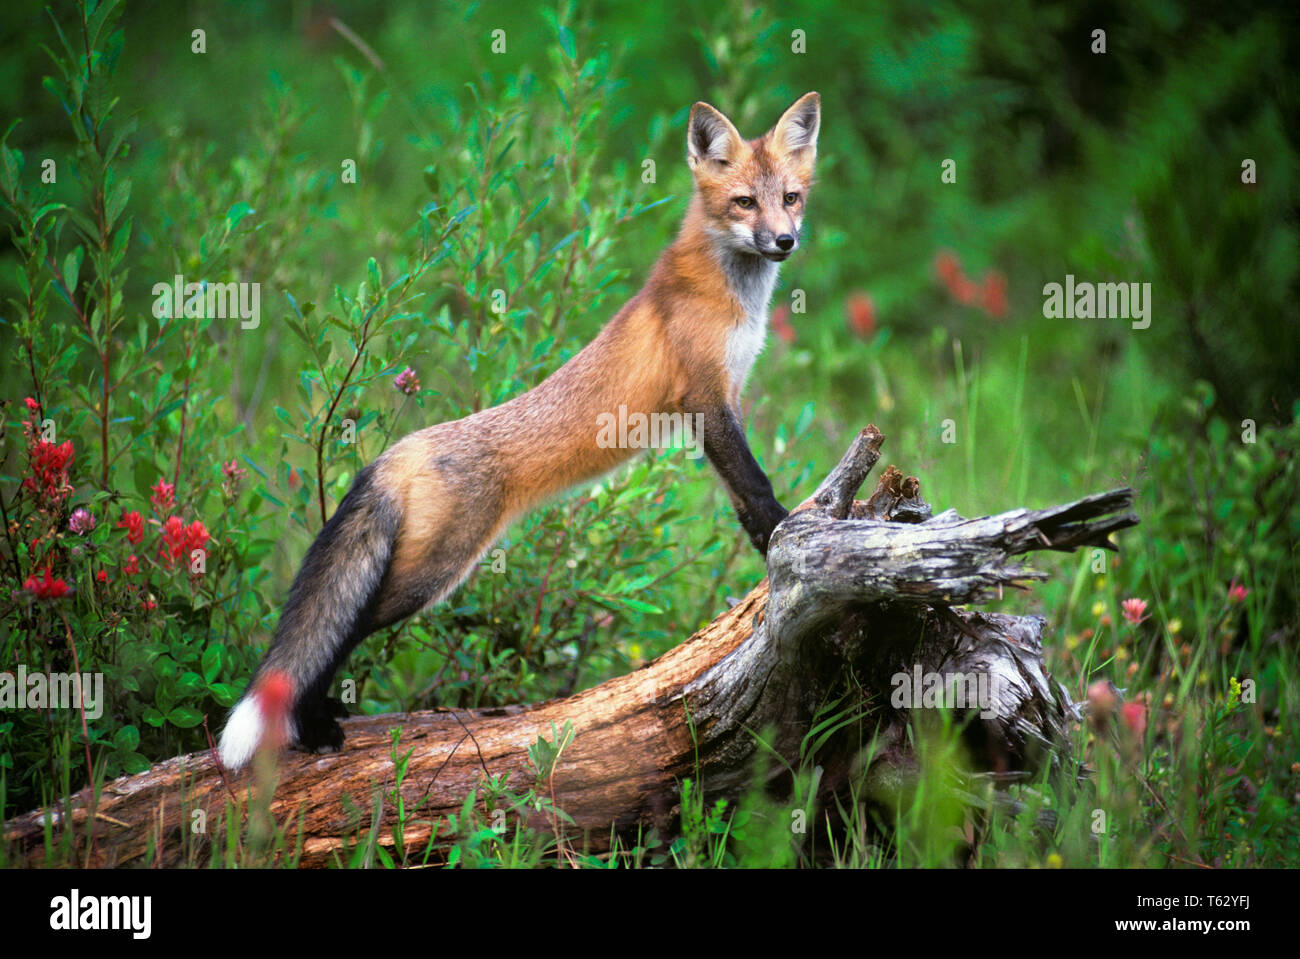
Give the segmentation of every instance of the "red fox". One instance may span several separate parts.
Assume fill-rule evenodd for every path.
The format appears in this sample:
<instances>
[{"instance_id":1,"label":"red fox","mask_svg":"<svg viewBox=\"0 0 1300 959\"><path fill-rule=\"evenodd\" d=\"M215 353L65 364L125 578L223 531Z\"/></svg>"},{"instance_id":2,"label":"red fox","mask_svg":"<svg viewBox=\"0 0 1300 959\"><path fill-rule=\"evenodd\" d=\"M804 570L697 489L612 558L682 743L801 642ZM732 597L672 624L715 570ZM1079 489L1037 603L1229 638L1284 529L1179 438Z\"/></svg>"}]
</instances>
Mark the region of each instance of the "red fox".
<instances>
[{"instance_id":1,"label":"red fox","mask_svg":"<svg viewBox=\"0 0 1300 959\"><path fill-rule=\"evenodd\" d=\"M364 469L309 549L292 586L270 649L221 734L220 757L229 769L242 767L263 743L291 743L310 752L341 748L343 703L326 695L337 668L364 637L449 596L515 518L575 484L595 478L630 458L637 450L598 439L599 423L629 410L647 417L675 412L692 421L752 543L764 555L774 529L787 514L746 443L738 399L764 341L778 265L797 249L814 167L820 120L820 95L810 91L788 108L768 134L748 142L722 113L701 101L693 106L688 122L687 155L696 186L678 237L661 255L645 285L583 350L533 389L497 407L409 434Z\"/></svg>"}]
</instances>

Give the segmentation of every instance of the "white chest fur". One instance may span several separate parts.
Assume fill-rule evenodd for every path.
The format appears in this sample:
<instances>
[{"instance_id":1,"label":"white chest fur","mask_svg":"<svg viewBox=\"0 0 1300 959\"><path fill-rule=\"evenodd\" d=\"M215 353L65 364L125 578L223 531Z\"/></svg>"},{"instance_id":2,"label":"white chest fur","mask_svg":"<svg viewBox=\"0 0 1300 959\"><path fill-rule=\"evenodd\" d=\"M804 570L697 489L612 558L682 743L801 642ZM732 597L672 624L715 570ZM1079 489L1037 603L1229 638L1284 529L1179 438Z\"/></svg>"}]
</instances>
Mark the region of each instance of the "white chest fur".
<instances>
[{"instance_id":1,"label":"white chest fur","mask_svg":"<svg viewBox=\"0 0 1300 959\"><path fill-rule=\"evenodd\" d=\"M740 305L740 316L728 335L725 353L725 361L732 387L737 392L743 389L748 376L765 343L767 332L769 306L778 271L777 264L760 258L745 257L746 262L728 264L728 281Z\"/></svg>"}]
</instances>

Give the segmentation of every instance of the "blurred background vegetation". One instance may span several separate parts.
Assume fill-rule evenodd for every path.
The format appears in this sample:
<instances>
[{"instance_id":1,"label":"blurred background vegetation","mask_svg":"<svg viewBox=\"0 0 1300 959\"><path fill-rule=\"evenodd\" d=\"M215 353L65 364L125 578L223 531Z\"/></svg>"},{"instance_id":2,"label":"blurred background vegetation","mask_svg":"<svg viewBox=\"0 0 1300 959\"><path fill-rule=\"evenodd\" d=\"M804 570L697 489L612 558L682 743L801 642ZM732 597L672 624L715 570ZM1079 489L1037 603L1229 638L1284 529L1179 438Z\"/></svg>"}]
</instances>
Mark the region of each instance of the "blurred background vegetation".
<instances>
[{"instance_id":1,"label":"blurred background vegetation","mask_svg":"<svg viewBox=\"0 0 1300 959\"><path fill-rule=\"evenodd\" d=\"M803 91L821 91L824 118L804 246L782 270L770 340L745 397L751 442L787 507L806 495L866 422L882 428L890 461L919 476L930 503L971 515L1059 501L1118 484L1138 487L1142 527L1123 536L1120 560L1097 574L1088 556L1049 559L1053 581L1002 606L1047 615L1055 670L1077 698L1108 677L1143 706L1145 783L1181 783L1176 809L1135 794L1124 863L1157 864L1174 855L1226 865L1295 860L1296 716L1298 285L1296 20L1292 4L936 2L849 9L827 4L646 4L196 3L91 9L87 44L77 7L12 0L0 17L0 109L7 132L0 279L4 419L5 589L0 605L5 667L103 669L121 693L88 732L96 750L81 762L81 719L16 713L0 722L8 813L99 772L113 776L206 741L254 666L305 548L361 466L402 433L500 402L537 383L590 339L640 283L675 232L692 186L682 143L689 105L704 98L756 137ZM583 688L661 654L763 575L707 465L668 451L647 458L521 522L450 603L370 639L347 666L367 711L534 700ZM189 281L261 283L261 322L155 319L151 287L179 273ZM1152 323L1044 317L1043 286L1070 275L1093 282L1150 282ZM22 487L38 452L27 397L75 448L66 494L42 498ZM159 554L172 514L211 533L206 571L188 576ZM73 591L45 599L27 581L45 569ZM1042 848L1013 846L990 857L994 864L1038 862ZM1099 861L1095 845L1053 846L1073 866ZM1151 604L1147 620L1125 624L1119 601L1136 596ZM1258 680L1254 703L1233 699L1232 678ZM137 542L118 521L135 510L147 528ZM96 518L93 532L68 527L78 506ZM57 181L41 183L42 159L57 159ZM887 861L919 862L901 841ZM419 385L394 388L408 366Z\"/></svg>"}]
</instances>

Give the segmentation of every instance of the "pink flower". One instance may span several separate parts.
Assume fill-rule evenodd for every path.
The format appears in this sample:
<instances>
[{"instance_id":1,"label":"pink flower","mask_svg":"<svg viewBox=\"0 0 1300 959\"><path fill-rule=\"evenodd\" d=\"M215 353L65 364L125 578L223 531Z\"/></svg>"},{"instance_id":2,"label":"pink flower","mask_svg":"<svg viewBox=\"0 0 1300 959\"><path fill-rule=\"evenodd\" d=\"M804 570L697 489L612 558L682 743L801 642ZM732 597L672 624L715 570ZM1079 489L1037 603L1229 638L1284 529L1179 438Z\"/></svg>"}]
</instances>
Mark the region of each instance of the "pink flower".
<instances>
[{"instance_id":1,"label":"pink flower","mask_svg":"<svg viewBox=\"0 0 1300 959\"><path fill-rule=\"evenodd\" d=\"M417 375L413 369L408 366L400 373L396 377L394 381L394 388L406 395L409 396L419 391L420 385Z\"/></svg>"},{"instance_id":2,"label":"pink flower","mask_svg":"<svg viewBox=\"0 0 1300 959\"><path fill-rule=\"evenodd\" d=\"M96 525L96 521L93 515L88 510L83 507L79 507L74 510L69 519L69 527L74 533L84 536L94 529Z\"/></svg>"},{"instance_id":3,"label":"pink flower","mask_svg":"<svg viewBox=\"0 0 1300 959\"><path fill-rule=\"evenodd\" d=\"M159 516L175 508L175 485L167 483L160 477L154 487L150 487L152 491L151 502Z\"/></svg>"},{"instance_id":4,"label":"pink flower","mask_svg":"<svg viewBox=\"0 0 1300 959\"><path fill-rule=\"evenodd\" d=\"M1099 725L1104 724L1114 710L1118 702L1118 698L1113 684L1106 680L1100 680L1089 686L1087 693L1087 699L1089 706L1089 715L1093 722Z\"/></svg>"},{"instance_id":5,"label":"pink flower","mask_svg":"<svg viewBox=\"0 0 1300 959\"><path fill-rule=\"evenodd\" d=\"M143 519L139 511L131 511L124 514L121 520L117 523L115 528L123 528L127 530L128 541L133 544L139 543L143 538Z\"/></svg>"},{"instance_id":6,"label":"pink flower","mask_svg":"<svg viewBox=\"0 0 1300 959\"><path fill-rule=\"evenodd\" d=\"M1242 584L1237 584L1234 579L1230 585L1228 593L1229 601L1238 604L1243 603L1250 592Z\"/></svg>"},{"instance_id":7,"label":"pink flower","mask_svg":"<svg viewBox=\"0 0 1300 959\"><path fill-rule=\"evenodd\" d=\"M40 406L37 401L30 397L24 398L24 403L31 414L35 414L39 412Z\"/></svg>"},{"instance_id":8,"label":"pink flower","mask_svg":"<svg viewBox=\"0 0 1300 959\"><path fill-rule=\"evenodd\" d=\"M223 495L229 500L233 500L236 496L243 478L247 475L247 471L241 468L233 458L229 463L223 463L221 469L223 477L222 487Z\"/></svg>"},{"instance_id":9,"label":"pink flower","mask_svg":"<svg viewBox=\"0 0 1300 959\"><path fill-rule=\"evenodd\" d=\"M1125 600L1121 604L1124 618L1133 625L1137 625L1144 621L1145 617L1144 615L1147 605L1145 600L1137 598L1130 598Z\"/></svg>"},{"instance_id":10,"label":"pink flower","mask_svg":"<svg viewBox=\"0 0 1300 959\"><path fill-rule=\"evenodd\" d=\"M1147 709L1145 704L1140 702L1125 703L1121 708L1121 717L1126 726L1136 735L1140 737L1145 734L1147 726Z\"/></svg>"}]
</instances>

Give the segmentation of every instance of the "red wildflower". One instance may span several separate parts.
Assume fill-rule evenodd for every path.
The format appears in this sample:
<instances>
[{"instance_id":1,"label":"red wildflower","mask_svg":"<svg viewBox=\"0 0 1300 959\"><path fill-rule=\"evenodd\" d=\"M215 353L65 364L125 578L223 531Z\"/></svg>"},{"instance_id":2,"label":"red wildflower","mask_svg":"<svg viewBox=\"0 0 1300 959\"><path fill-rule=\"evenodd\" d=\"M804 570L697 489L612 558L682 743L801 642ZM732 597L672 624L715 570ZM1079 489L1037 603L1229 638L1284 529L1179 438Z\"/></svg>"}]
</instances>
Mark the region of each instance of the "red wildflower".
<instances>
[{"instance_id":1,"label":"red wildflower","mask_svg":"<svg viewBox=\"0 0 1300 959\"><path fill-rule=\"evenodd\" d=\"M52 506L56 505L72 493L67 473L74 456L73 443L69 441L56 445L32 434L29 438L29 461L31 474L23 480L23 487Z\"/></svg>"},{"instance_id":2,"label":"red wildflower","mask_svg":"<svg viewBox=\"0 0 1300 959\"><path fill-rule=\"evenodd\" d=\"M160 545L158 555L170 569L182 556L184 549L184 525L181 518L173 515L168 517L162 525L161 534L162 543Z\"/></svg>"},{"instance_id":3,"label":"red wildflower","mask_svg":"<svg viewBox=\"0 0 1300 959\"><path fill-rule=\"evenodd\" d=\"M24 585L27 590L34 594L36 598L42 600L60 598L66 595L69 590L68 585L62 580L53 578L50 566L46 566L43 580L38 580L33 576L29 576Z\"/></svg>"},{"instance_id":4,"label":"red wildflower","mask_svg":"<svg viewBox=\"0 0 1300 959\"><path fill-rule=\"evenodd\" d=\"M873 300L866 293L855 293L848 298L847 307L849 324L853 332L858 336L864 339L868 338L875 332L876 318L876 310Z\"/></svg>"},{"instance_id":5,"label":"red wildflower","mask_svg":"<svg viewBox=\"0 0 1300 959\"><path fill-rule=\"evenodd\" d=\"M210 535L201 521L196 521L186 526L178 516L170 516L163 524L161 533L162 543L159 549L159 556L170 569L178 562L186 563L193 550L203 548Z\"/></svg>"},{"instance_id":6,"label":"red wildflower","mask_svg":"<svg viewBox=\"0 0 1300 959\"><path fill-rule=\"evenodd\" d=\"M936 274L941 282L947 287L951 287L953 283L961 274L960 264L956 256L948 251L943 251L936 256L934 264Z\"/></svg>"},{"instance_id":7,"label":"red wildflower","mask_svg":"<svg viewBox=\"0 0 1300 959\"><path fill-rule=\"evenodd\" d=\"M291 679L282 671L270 671L258 682L253 694L264 718L266 731L261 746L271 748L279 748L288 742L288 723L293 694L293 684Z\"/></svg>"},{"instance_id":8,"label":"red wildflower","mask_svg":"<svg viewBox=\"0 0 1300 959\"><path fill-rule=\"evenodd\" d=\"M795 342L797 334L793 327L789 324L788 319L790 311L787 306L783 305L777 307L771 314L771 326L774 332L787 344Z\"/></svg>"},{"instance_id":9,"label":"red wildflower","mask_svg":"<svg viewBox=\"0 0 1300 959\"><path fill-rule=\"evenodd\" d=\"M184 535L186 552L191 553L196 549L202 549L210 536L203 523L196 520L185 529Z\"/></svg>"},{"instance_id":10,"label":"red wildflower","mask_svg":"<svg viewBox=\"0 0 1300 959\"><path fill-rule=\"evenodd\" d=\"M100 569L96 574L97 581L102 582L108 582L109 577L105 570Z\"/></svg>"},{"instance_id":11,"label":"red wildflower","mask_svg":"<svg viewBox=\"0 0 1300 959\"><path fill-rule=\"evenodd\" d=\"M950 294L957 302L963 305L974 305L981 295L982 291L980 286L962 275L956 278L949 287Z\"/></svg>"},{"instance_id":12,"label":"red wildflower","mask_svg":"<svg viewBox=\"0 0 1300 959\"><path fill-rule=\"evenodd\" d=\"M167 483L161 476L155 486L151 488L152 492L151 501L156 511L160 516L174 508L175 504L175 485Z\"/></svg>"},{"instance_id":13,"label":"red wildflower","mask_svg":"<svg viewBox=\"0 0 1300 959\"><path fill-rule=\"evenodd\" d=\"M123 567L123 572L127 575L135 575L139 573L138 559L135 554L131 554Z\"/></svg>"},{"instance_id":14,"label":"red wildflower","mask_svg":"<svg viewBox=\"0 0 1300 959\"><path fill-rule=\"evenodd\" d=\"M139 511L131 511L124 514L121 520L117 523L115 528L123 528L127 530L128 541L133 544L139 543L143 538L143 519Z\"/></svg>"},{"instance_id":15,"label":"red wildflower","mask_svg":"<svg viewBox=\"0 0 1300 959\"><path fill-rule=\"evenodd\" d=\"M1007 281L1005 276L997 271L990 271L985 274L982 296L984 310L991 318L998 319L1003 318L1007 311Z\"/></svg>"},{"instance_id":16,"label":"red wildflower","mask_svg":"<svg viewBox=\"0 0 1300 959\"><path fill-rule=\"evenodd\" d=\"M39 403L31 397L25 397L24 402L30 413L35 414L39 413L40 407Z\"/></svg>"},{"instance_id":17,"label":"red wildflower","mask_svg":"<svg viewBox=\"0 0 1300 959\"><path fill-rule=\"evenodd\" d=\"M1238 584L1234 580L1230 585L1228 593L1228 597L1231 602L1239 604L1244 602L1249 593L1244 585Z\"/></svg>"}]
</instances>

